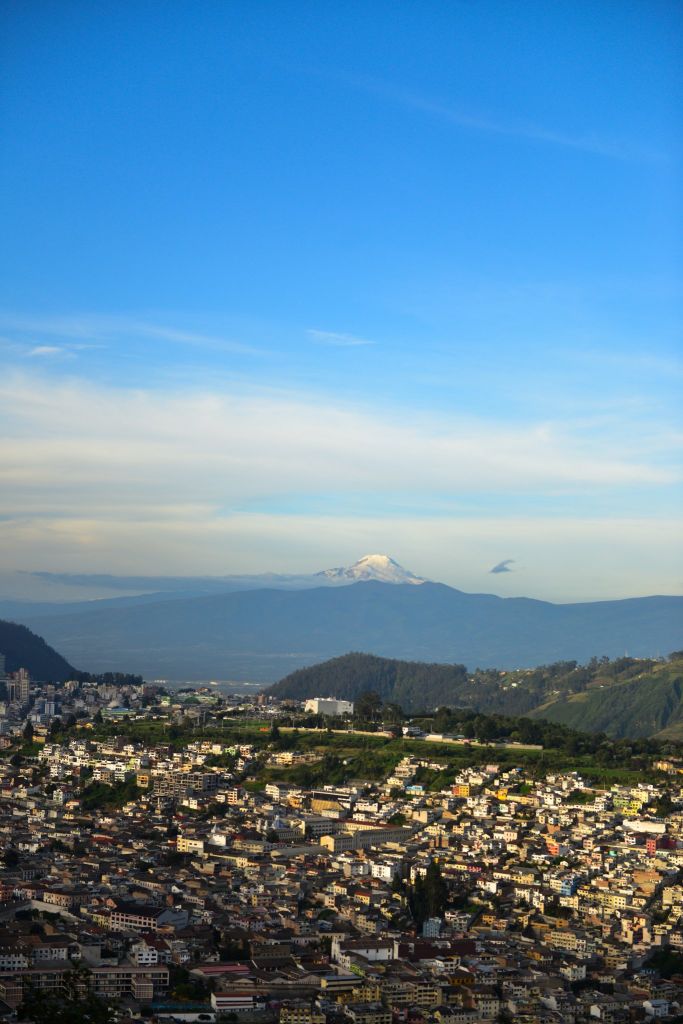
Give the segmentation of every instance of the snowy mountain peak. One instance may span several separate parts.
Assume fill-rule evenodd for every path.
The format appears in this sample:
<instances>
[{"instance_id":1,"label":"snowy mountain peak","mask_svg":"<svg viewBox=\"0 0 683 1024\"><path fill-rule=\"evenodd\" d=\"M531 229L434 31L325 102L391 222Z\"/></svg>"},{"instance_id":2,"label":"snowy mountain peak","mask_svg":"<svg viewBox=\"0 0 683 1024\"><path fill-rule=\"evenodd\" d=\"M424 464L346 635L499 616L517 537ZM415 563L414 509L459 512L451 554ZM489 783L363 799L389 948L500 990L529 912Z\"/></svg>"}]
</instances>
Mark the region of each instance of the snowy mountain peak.
<instances>
[{"instance_id":1,"label":"snowy mountain peak","mask_svg":"<svg viewBox=\"0 0 683 1024\"><path fill-rule=\"evenodd\" d=\"M386 555L380 554L370 554L361 558L350 567L337 567L320 572L315 575L330 582L347 583L371 580L387 583L398 584L411 584L418 585L424 583L424 579L405 569L393 559Z\"/></svg>"}]
</instances>

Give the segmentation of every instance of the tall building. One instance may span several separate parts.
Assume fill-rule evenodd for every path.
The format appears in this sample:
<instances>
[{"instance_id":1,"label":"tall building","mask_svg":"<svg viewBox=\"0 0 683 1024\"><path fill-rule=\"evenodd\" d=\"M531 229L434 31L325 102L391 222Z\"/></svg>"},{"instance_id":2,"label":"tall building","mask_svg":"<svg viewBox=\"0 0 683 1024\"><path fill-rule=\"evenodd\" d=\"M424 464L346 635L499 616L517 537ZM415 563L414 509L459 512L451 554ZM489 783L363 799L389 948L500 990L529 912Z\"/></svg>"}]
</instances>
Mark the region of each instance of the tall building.
<instances>
[{"instance_id":1,"label":"tall building","mask_svg":"<svg viewBox=\"0 0 683 1024\"><path fill-rule=\"evenodd\" d=\"M18 671L8 674L6 683L8 692L8 698L10 702L15 702L20 704L24 704L28 702L30 697L30 676L28 670L21 667Z\"/></svg>"}]
</instances>

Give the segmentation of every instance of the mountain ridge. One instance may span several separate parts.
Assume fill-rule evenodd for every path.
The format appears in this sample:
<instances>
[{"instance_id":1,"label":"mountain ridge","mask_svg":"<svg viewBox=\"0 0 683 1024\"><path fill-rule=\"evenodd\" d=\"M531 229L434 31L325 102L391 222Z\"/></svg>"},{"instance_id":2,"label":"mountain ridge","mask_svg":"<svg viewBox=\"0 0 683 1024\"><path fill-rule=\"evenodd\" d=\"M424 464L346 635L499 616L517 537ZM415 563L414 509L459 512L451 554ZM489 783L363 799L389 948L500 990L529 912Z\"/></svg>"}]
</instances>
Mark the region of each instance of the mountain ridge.
<instances>
[{"instance_id":1,"label":"mountain ridge","mask_svg":"<svg viewBox=\"0 0 683 1024\"><path fill-rule=\"evenodd\" d=\"M312 573L274 573L186 576L124 576L102 573L54 573L45 571L0 573L0 612L26 609L32 605L50 606L49 614L58 613L60 608L86 601L117 600L121 603L136 603L140 598L166 594L188 597L258 589L301 589L326 585L333 586L345 585L362 580L377 579L384 582L399 583L420 583L426 581L405 568L388 555L375 554L364 556L351 565L332 568ZM91 595L86 598L81 597L83 589Z\"/></svg>"},{"instance_id":2,"label":"mountain ridge","mask_svg":"<svg viewBox=\"0 0 683 1024\"><path fill-rule=\"evenodd\" d=\"M651 656L681 647L682 597L629 598L622 601L556 605L528 598L505 598L483 594L468 594L438 583L424 582L421 586L363 581L344 586L295 590L267 589L158 601L51 616L30 616L23 620L71 659L89 665L91 671L129 671L175 679L243 679L271 683L292 671L357 649L390 658L482 666L527 667L563 659L587 660L595 654Z\"/></svg>"}]
</instances>

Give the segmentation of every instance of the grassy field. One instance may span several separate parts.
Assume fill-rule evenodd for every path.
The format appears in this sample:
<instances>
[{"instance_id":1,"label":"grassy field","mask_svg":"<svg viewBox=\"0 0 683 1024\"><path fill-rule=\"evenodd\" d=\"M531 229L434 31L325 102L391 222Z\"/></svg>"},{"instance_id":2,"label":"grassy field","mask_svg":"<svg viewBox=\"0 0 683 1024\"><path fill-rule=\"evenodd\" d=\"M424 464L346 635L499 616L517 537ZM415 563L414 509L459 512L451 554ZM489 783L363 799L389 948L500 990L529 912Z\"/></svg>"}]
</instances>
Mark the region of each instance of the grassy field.
<instances>
[{"instance_id":1,"label":"grassy field","mask_svg":"<svg viewBox=\"0 0 683 1024\"><path fill-rule=\"evenodd\" d=\"M400 759L409 754L439 764L439 770L422 769L419 779L428 791L436 791L448 785L463 768L491 763L499 764L504 768L519 767L538 778L553 772L577 771L600 786L608 786L616 782L627 783L660 778L657 774L644 771L627 761L620 767L602 767L591 754L574 755L555 749L538 749L510 744L438 743L418 739L394 738L376 734L279 727L280 741L274 746L305 752L315 752L322 758L318 763L287 768L260 767L254 781L262 785L271 780L285 780L308 786L330 783L337 784L354 779L377 781L387 777ZM226 745L253 744L258 750L271 746L271 727L261 719L237 718L209 719L202 727L174 724L161 720L136 721L130 720L96 726L92 729L65 732L62 738L86 734L94 739L122 736L150 745L168 745L177 750L197 740L212 740Z\"/></svg>"},{"instance_id":2,"label":"grassy field","mask_svg":"<svg viewBox=\"0 0 683 1024\"><path fill-rule=\"evenodd\" d=\"M577 771L600 786L607 787L615 783L631 783L659 777L658 773L652 773L629 767L607 768L598 765L590 755L573 756L551 750L541 750L505 745L492 745L442 744L413 739L396 739L351 733L345 734L298 730L296 738L296 750L314 751L323 757L317 764L282 768L266 768L259 773L259 779L269 781L277 779L303 785L320 785L326 782L338 784L350 779L364 779L375 781L386 778L403 756L410 755L441 765L440 770L421 769L415 781L420 782L431 792L449 785L463 768L491 763L500 764L503 768L520 767L537 776L555 772Z\"/></svg>"}]
</instances>

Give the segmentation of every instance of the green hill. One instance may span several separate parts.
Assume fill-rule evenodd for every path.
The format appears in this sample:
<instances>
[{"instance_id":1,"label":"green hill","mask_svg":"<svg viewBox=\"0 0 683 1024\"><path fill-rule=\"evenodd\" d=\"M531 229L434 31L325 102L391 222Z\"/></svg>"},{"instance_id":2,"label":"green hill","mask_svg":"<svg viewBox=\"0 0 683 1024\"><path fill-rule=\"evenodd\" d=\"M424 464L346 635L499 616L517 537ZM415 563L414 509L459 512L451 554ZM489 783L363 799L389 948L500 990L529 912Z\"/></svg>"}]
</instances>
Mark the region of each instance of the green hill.
<instances>
[{"instance_id":1,"label":"green hill","mask_svg":"<svg viewBox=\"0 0 683 1024\"><path fill-rule=\"evenodd\" d=\"M34 680L59 682L78 676L78 672L59 654L40 637L23 625L0 620L0 654L5 655L5 667L7 672L17 671L20 667L26 668Z\"/></svg>"},{"instance_id":2,"label":"green hill","mask_svg":"<svg viewBox=\"0 0 683 1024\"><path fill-rule=\"evenodd\" d=\"M683 655L679 651L666 662L625 657L617 659L595 658L582 667L575 662L557 662L532 669L513 670L481 669L469 674L463 666L399 661L356 652L291 673L267 691L275 696L302 700L314 696L333 696L354 701L363 691L374 691L382 701L400 704L406 712L430 711L440 706L467 708L481 712L545 719L583 731L603 732L613 737L648 737L665 731L671 739L683 739Z\"/></svg>"},{"instance_id":3,"label":"green hill","mask_svg":"<svg viewBox=\"0 0 683 1024\"><path fill-rule=\"evenodd\" d=\"M676 658L668 663L654 665L632 679L605 679L583 692L561 696L543 704L530 712L530 717L542 718L574 728L596 732L603 732L612 737L645 737L660 734L678 740L683 733L683 658Z\"/></svg>"},{"instance_id":4,"label":"green hill","mask_svg":"<svg viewBox=\"0 0 683 1024\"><path fill-rule=\"evenodd\" d=\"M451 703L467 685L468 675L465 666L401 661L360 653L350 653L307 668L297 670L270 688L268 692L280 698L304 699L316 696L335 696L340 699L353 700L364 691L374 691L383 701L400 704L406 710Z\"/></svg>"}]
</instances>

